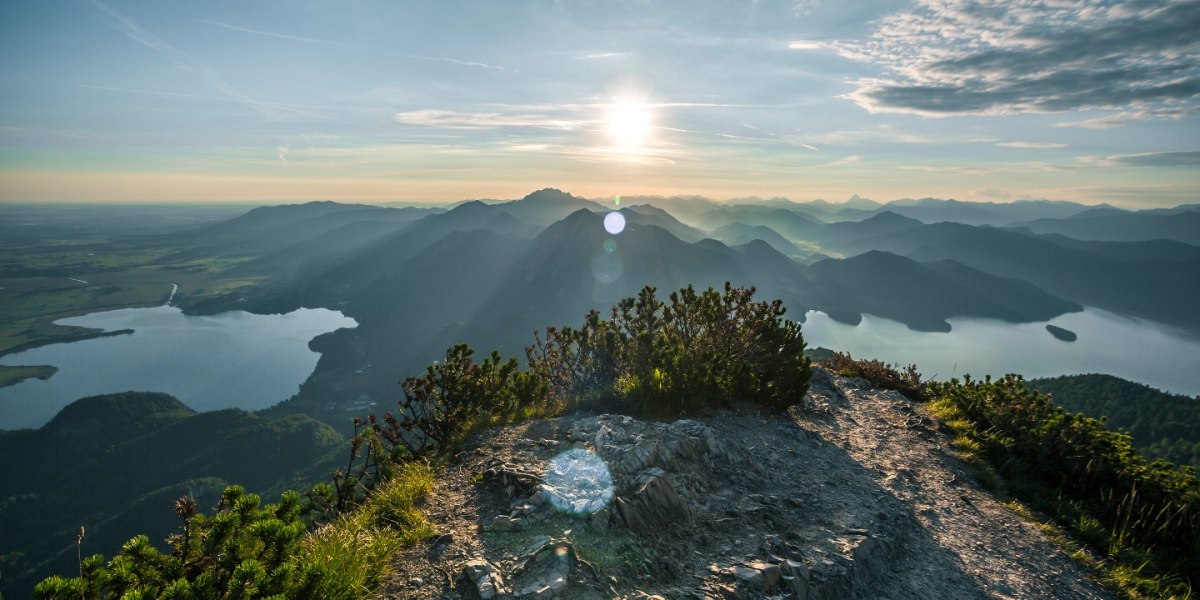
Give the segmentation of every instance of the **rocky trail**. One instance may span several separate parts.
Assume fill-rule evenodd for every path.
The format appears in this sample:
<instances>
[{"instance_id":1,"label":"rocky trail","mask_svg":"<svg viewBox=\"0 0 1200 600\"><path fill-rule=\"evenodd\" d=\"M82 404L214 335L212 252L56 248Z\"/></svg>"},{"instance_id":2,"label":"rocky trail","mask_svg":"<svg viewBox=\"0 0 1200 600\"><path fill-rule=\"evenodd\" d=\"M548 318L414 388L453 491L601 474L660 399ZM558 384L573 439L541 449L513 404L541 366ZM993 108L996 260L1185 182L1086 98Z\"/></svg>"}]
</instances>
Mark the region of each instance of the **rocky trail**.
<instances>
[{"instance_id":1,"label":"rocky trail","mask_svg":"<svg viewBox=\"0 0 1200 600\"><path fill-rule=\"evenodd\" d=\"M489 430L477 435L439 478L423 507L441 535L403 552L380 598L795 598L811 600L841 598L1112 598L1039 532L983 491L921 406L894 392L874 389L862 380L841 378L815 368L812 387L803 404L786 415L769 415L747 409L671 423L645 422L623 416L578 414Z\"/></svg>"}]
</instances>

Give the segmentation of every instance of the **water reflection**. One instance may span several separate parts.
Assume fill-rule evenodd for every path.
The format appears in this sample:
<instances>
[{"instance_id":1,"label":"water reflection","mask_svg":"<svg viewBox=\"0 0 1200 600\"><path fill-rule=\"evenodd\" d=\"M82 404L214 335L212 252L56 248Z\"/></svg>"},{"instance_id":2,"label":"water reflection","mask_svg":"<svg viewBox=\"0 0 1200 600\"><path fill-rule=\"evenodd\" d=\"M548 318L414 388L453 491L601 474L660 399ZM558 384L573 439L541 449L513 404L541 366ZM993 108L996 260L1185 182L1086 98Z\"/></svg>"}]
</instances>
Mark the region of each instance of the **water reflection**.
<instances>
[{"instance_id":1,"label":"water reflection","mask_svg":"<svg viewBox=\"0 0 1200 600\"><path fill-rule=\"evenodd\" d=\"M1170 392L1191 395L1200 395L1200 373L1195 368L1200 352L1200 339L1165 325L1121 316L1094 308L1087 308L1082 312L1065 314L1048 322L1078 334L1076 342L1058 340L1045 330L1045 323L1012 324L990 319L962 318L948 319L953 329L948 333L916 332L897 322L867 314L858 326L837 323L822 312L809 311L803 326L803 334L810 347L820 346L847 351L856 356L907 365L915 363L924 375L945 379L969 374L975 377L1020 373L1028 378L1085 373L1105 373L1142 383Z\"/></svg>"},{"instance_id":2,"label":"water reflection","mask_svg":"<svg viewBox=\"0 0 1200 600\"><path fill-rule=\"evenodd\" d=\"M198 412L235 407L251 410L265 408L293 396L315 367L320 356L308 347L308 342L322 333L358 325L353 319L328 309L302 309L283 315L258 315L239 310L212 316L186 316L176 307L165 306L102 312L59 320L59 324L110 330L134 329L132 334L43 346L0 358L0 365L54 365L60 370L47 381L29 380L0 390L0 430L39 426L50 420L62 407L84 396L130 391L153 391L170 393Z\"/></svg>"}]
</instances>

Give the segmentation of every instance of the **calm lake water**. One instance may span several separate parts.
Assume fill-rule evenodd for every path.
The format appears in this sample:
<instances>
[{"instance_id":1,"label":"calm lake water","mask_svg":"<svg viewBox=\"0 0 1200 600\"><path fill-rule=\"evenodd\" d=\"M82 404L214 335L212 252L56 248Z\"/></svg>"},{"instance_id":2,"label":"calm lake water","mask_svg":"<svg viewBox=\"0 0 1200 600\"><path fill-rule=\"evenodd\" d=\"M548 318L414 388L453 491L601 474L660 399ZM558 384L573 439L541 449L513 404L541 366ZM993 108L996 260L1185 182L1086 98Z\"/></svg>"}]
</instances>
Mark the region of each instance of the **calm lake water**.
<instances>
[{"instance_id":1,"label":"calm lake water","mask_svg":"<svg viewBox=\"0 0 1200 600\"><path fill-rule=\"evenodd\" d=\"M170 393L198 412L234 407L250 410L265 408L293 396L315 367L320 355L308 349L308 342L319 334L358 325L353 319L328 309L302 309L283 315L257 315L238 310L213 316L186 316L177 307L165 306L102 312L60 320L56 323L108 330L133 329L135 333L39 347L0 358L2 365L54 365L60 370L47 381L29 380L0 390L0 429L40 427L71 402L85 396L134 390Z\"/></svg>"},{"instance_id":2,"label":"calm lake water","mask_svg":"<svg viewBox=\"0 0 1200 600\"><path fill-rule=\"evenodd\" d=\"M821 312L810 311L803 326L803 336L810 347L822 346L849 352L856 357L877 358L886 362L917 365L922 375L944 379L970 374L973 378L1019 372L1028 379L1066 374L1105 373L1146 384L1164 391L1192 396L1200 394L1200 339L1165 325L1125 317L1088 307L1082 312L1063 315L1048 322L1078 333L1078 341L1066 342L1055 339L1045 328L1045 323L1013 324L988 319L958 318L948 319L953 329L948 333L926 333L912 331L900 323L866 314L858 327L837 323Z\"/></svg>"}]
</instances>

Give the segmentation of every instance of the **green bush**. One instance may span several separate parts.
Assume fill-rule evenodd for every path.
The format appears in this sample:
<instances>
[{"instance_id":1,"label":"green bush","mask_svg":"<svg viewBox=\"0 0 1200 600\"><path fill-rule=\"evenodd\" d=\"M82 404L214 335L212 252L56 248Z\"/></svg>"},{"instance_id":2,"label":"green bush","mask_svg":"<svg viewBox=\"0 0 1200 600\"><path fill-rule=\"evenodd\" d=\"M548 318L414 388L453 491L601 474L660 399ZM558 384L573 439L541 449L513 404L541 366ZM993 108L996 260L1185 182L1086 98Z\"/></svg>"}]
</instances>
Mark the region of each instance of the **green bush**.
<instances>
[{"instance_id":1,"label":"green bush","mask_svg":"<svg viewBox=\"0 0 1200 600\"><path fill-rule=\"evenodd\" d=\"M636 298L625 298L611 309L611 318L605 321L596 310L587 314L581 327L548 328L526 351L529 368L521 371L515 358L504 360L495 351L476 364L473 350L465 344L449 348L443 361L428 367L426 374L402 381L404 397L397 418L390 413L369 422L373 436L363 444L371 452L401 460L407 457L441 457L458 445L473 428L551 413L570 407L655 416L695 414L743 400L781 411L803 399L811 373L799 324L784 319L782 302L754 302L752 289L734 288L727 283L723 294L711 289L698 293L690 286L670 295L668 304L657 299L654 287L645 287Z\"/></svg>"},{"instance_id":2,"label":"green bush","mask_svg":"<svg viewBox=\"0 0 1200 600\"><path fill-rule=\"evenodd\" d=\"M301 497L294 492L285 493L279 504L261 505L258 495L245 493L241 486L230 486L225 491L215 513L210 517L196 512L194 503L184 497L175 506L183 521L183 532L168 539L170 553L163 553L152 546L146 536L137 536L127 542L113 559L106 564L102 555L95 555L81 561L80 578L51 577L35 586L35 597L48 599L109 598L185 598L266 597L302 589L316 573L300 567L292 560L307 529L301 518Z\"/></svg>"},{"instance_id":3,"label":"green bush","mask_svg":"<svg viewBox=\"0 0 1200 600\"><path fill-rule=\"evenodd\" d=\"M1177 469L1165 461L1148 462L1134 451L1129 434L1109 431L1101 421L1078 414L1071 414L1054 405L1047 395L1028 389L1020 376L1011 375L999 380L930 382L928 388L932 409L1005 479L1007 492L1049 514L1111 563L1110 572L1135 589L1158 596L1190 596L1190 589L1200 582L1200 485L1192 468Z\"/></svg>"},{"instance_id":4,"label":"green bush","mask_svg":"<svg viewBox=\"0 0 1200 600\"><path fill-rule=\"evenodd\" d=\"M86 600L106 598L165 598L182 599L237 598L359 598L382 578L389 568L391 557L399 547L434 534L414 503L429 491L433 481L432 470L418 462L398 468L394 477L382 483L357 511L343 513L321 526L321 511L311 498L325 498L325 493L310 493L308 502L295 492L283 493L280 503L263 505L257 495L245 493L240 486L229 486L212 516L197 513L195 503L186 497L177 502L176 510L183 520L182 531L168 539L169 552L159 552L144 535L133 538L108 562L99 554L81 560L79 578L52 576L35 586L34 597L49 600Z\"/></svg>"},{"instance_id":5,"label":"green bush","mask_svg":"<svg viewBox=\"0 0 1200 600\"><path fill-rule=\"evenodd\" d=\"M745 400L779 411L803 399L811 373L799 324L781 318L785 311L781 301L754 302L754 289L734 288L727 283L722 294L710 288L698 294L691 286L670 294L668 304L657 299L654 287L645 287L636 298L625 298L612 308L609 321L592 310L579 328L547 328L544 338L535 334L535 343L526 350L531 371L547 382L552 394L567 404L611 411L626 411L642 416L668 416L699 412Z\"/></svg>"},{"instance_id":6,"label":"green bush","mask_svg":"<svg viewBox=\"0 0 1200 600\"><path fill-rule=\"evenodd\" d=\"M925 384L921 380L921 375L913 364L902 368L874 359L855 359L850 354L842 352L834 352L826 359L818 361L820 365L839 375L867 379L875 387L897 391L916 401L927 401Z\"/></svg>"}]
</instances>

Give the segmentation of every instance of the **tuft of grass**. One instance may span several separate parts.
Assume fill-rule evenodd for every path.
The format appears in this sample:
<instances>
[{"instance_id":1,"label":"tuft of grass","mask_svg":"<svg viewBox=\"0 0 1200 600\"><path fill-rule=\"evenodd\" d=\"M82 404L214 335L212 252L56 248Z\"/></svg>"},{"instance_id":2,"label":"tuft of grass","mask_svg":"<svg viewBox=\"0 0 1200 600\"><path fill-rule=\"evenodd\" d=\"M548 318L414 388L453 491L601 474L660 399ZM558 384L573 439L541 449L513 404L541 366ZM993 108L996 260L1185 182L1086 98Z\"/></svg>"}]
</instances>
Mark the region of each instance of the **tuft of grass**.
<instances>
[{"instance_id":1,"label":"tuft of grass","mask_svg":"<svg viewBox=\"0 0 1200 600\"><path fill-rule=\"evenodd\" d=\"M308 597L337 600L362 598L390 572L391 558L402 548L436 534L417 505L433 486L434 471L422 463L407 463L398 475L375 489L364 504L356 510L318 528L306 536L297 559L301 571L317 570L322 576L313 578L312 588L305 591Z\"/></svg>"},{"instance_id":2,"label":"tuft of grass","mask_svg":"<svg viewBox=\"0 0 1200 600\"><path fill-rule=\"evenodd\" d=\"M356 516L375 526L388 527L397 534L402 544L410 544L427 538L435 534L435 530L427 521L424 515L417 507L417 502L427 494L434 482L434 473L429 467L420 463L409 463L399 476L376 490Z\"/></svg>"},{"instance_id":3,"label":"tuft of grass","mask_svg":"<svg viewBox=\"0 0 1200 600\"><path fill-rule=\"evenodd\" d=\"M391 557L403 546L400 537L388 529L366 525L363 518L351 515L318 528L305 538L298 559L304 569L319 572L321 576L312 578L313 584L306 597L350 600L364 597L388 572Z\"/></svg>"}]
</instances>

